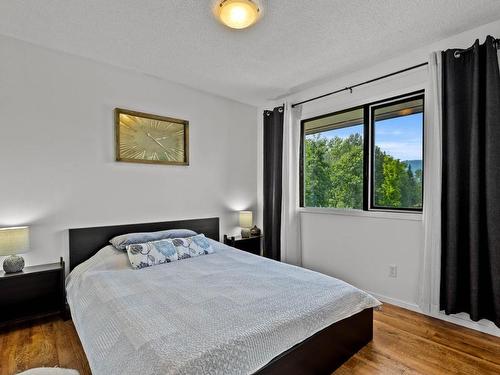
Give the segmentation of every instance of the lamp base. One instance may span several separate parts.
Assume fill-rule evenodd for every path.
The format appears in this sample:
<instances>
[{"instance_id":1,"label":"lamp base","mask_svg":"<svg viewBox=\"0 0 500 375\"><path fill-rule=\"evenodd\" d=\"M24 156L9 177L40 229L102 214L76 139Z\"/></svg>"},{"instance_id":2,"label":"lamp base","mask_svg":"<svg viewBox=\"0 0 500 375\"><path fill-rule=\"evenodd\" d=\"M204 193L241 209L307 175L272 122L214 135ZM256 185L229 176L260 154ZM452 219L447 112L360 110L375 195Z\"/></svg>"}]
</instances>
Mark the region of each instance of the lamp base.
<instances>
[{"instance_id":1,"label":"lamp base","mask_svg":"<svg viewBox=\"0 0 500 375\"><path fill-rule=\"evenodd\" d=\"M241 228L241 237L244 238L249 238L251 234L250 232L250 228Z\"/></svg>"},{"instance_id":2,"label":"lamp base","mask_svg":"<svg viewBox=\"0 0 500 375\"><path fill-rule=\"evenodd\" d=\"M24 259L20 256L15 255L11 255L4 260L3 264L3 268L6 274L7 273L14 273L19 272L23 270L25 264Z\"/></svg>"}]
</instances>

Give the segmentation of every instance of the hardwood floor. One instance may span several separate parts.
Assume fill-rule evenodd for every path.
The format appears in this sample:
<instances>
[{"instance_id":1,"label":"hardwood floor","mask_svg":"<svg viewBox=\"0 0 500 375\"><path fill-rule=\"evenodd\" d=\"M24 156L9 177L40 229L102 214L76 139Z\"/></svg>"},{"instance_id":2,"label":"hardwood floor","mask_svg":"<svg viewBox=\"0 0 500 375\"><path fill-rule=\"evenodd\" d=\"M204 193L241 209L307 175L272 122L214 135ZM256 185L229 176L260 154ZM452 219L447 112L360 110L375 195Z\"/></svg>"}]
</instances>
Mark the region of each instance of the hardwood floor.
<instances>
[{"instance_id":1,"label":"hardwood floor","mask_svg":"<svg viewBox=\"0 0 500 375\"><path fill-rule=\"evenodd\" d=\"M335 372L335 375L354 374L476 374L500 374L500 338L482 333L394 306L384 303L383 310L374 313L374 340L366 346Z\"/></svg>"},{"instance_id":2,"label":"hardwood floor","mask_svg":"<svg viewBox=\"0 0 500 375\"><path fill-rule=\"evenodd\" d=\"M359 374L426 374L500 374L500 338L484 334L390 305L385 304L382 311L376 311L374 315L374 340L336 371L334 375ZM0 331L0 375L11 375L29 368L41 366L57 366L77 369L81 375L90 375L90 369L76 332L71 321L64 321L59 318L52 318Z\"/></svg>"},{"instance_id":3,"label":"hardwood floor","mask_svg":"<svg viewBox=\"0 0 500 375\"><path fill-rule=\"evenodd\" d=\"M30 323L22 324L10 329L0 331L0 375L11 375L24 370L35 367L53 367L72 368L77 370L83 375L91 374L89 366L84 352L75 329L71 320L65 321L60 318L46 318Z\"/></svg>"}]
</instances>

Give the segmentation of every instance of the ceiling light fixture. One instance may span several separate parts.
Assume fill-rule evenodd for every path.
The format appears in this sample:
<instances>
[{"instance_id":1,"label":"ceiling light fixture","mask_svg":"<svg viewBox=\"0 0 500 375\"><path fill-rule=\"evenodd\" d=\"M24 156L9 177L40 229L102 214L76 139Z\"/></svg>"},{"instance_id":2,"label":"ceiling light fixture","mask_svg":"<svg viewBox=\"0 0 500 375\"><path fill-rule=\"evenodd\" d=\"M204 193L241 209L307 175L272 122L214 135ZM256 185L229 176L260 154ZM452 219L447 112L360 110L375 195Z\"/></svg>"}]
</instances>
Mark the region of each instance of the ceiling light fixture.
<instances>
[{"instance_id":1,"label":"ceiling light fixture","mask_svg":"<svg viewBox=\"0 0 500 375\"><path fill-rule=\"evenodd\" d=\"M257 3L252 0L223 0L218 3L216 12L221 22L227 26L234 29L244 29L254 24L259 18L261 12Z\"/></svg>"}]
</instances>

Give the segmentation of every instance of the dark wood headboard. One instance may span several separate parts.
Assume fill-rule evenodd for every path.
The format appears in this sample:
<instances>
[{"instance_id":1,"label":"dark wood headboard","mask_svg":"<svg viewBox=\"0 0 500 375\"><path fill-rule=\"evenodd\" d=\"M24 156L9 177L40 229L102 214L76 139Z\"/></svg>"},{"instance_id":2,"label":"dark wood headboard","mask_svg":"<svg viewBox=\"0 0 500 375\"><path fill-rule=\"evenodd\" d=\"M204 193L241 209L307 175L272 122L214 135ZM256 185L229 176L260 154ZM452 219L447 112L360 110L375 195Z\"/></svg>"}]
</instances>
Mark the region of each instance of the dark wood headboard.
<instances>
[{"instance_id":1,"label":"dark wood headboard","mask_svg":"<svg viewBox=\"0 0 500 375\"><path fill-rule=\"evenodd\" d=\"M133 224L98 227L87 228L69 229L69 251L70 271L78 265L88 259L95 254L102 248L109 244L109 240L116 236L129 233L140 232L148 232L172 229L189 229L199 233L203 233L207 237L217 241L220 241L219 226L219 217L208 218L150 223Z\"/></svg>"}]
</instances>

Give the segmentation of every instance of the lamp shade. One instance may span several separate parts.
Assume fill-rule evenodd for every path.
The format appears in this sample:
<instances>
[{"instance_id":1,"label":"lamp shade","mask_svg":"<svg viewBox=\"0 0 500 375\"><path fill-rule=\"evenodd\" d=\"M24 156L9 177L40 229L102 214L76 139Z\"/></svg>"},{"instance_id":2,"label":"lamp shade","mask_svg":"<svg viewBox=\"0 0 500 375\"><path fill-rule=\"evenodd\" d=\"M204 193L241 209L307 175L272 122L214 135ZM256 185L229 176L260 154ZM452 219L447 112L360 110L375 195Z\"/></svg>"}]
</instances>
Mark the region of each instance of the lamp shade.
<instances>
[{"instance_id":1,"label":"lamp shade","mask_svg":"<svg viewBox=\"0 0 500 375\"><path fill-rule=\"evenodd\" d=\"M252 211L240 211L240 215L239 219L240 223L240 227L245 228L251 228L253 223L253 218Z\"/></svg>"},{"instance_id":2,"label":"lamp shade","mask_svg":"<svg viewBox=\"0 0 500 375\"><path fill-rule=\"evenodd\" d=\"M29 227L12 227L8 228L0 228L0 256L10 255L15 254L24 253L29 251L30 244L29 235Z\"/></svg>"}]
</instances>

